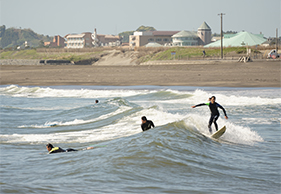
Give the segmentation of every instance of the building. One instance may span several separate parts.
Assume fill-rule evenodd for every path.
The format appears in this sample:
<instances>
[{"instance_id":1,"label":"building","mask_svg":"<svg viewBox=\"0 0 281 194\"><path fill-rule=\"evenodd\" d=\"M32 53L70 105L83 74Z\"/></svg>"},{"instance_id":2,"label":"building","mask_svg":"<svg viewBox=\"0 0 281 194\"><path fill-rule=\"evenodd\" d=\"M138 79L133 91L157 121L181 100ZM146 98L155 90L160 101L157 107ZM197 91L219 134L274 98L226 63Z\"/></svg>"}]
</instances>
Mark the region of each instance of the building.
<instances>
[{"instance_id":1,"label":"building","mask_svg":"<svg viewBox=\"0 0 281 194\"><path fill-rule=\"evenodd\" d=\"M210 43L211 43L211 38L212 34L211 29L206 22L202 22L204 23L198 28L197 34L200 39L199 40L199 45L206 45Z\"/></svg>"},{"instance_id":2,"label":"building","mask_svg":"<svg viewBox=\"0 0 281 194\"><path fill-rule=\"evenodd\" d=\"M95 29L94 28L94 33L92 35L92 46L96 47L103 46L120 46L122 44L122 40L120 36L108 35L97 34L97 30Z\"/></svg>"},{"instance_id":3,"label":"building","mask_svg":"<svg viewBox=\"0 0 281 194\"><path fill-rule=\"evenodd\" d=\"M254 34L244 31L242 31L229 38L223 38L223 46L226 47L230 47L249 46L255 46L260 45L266 41L266 40L267 39L263 38L263 34ZM220 47L221 45L221 40L219 40L217 41L204 46L205 47Z\"/></svg>"},{"instance_id":4,"label":"building","mask_svg":"<svg viewBox=\"0 0 281 194\"><path fill-rule=\"evenodd\" d=\"M122 44L121 39L121 37L120 36L108 35L104 35L98 34L97 37L98 41L99 39L100 46L120 46Z\"/></svg>"},{"instance_id":5,"label":"building","mask_svg":"<svg viewBox=\"0 0 281 194\"><path fill-rule=\"evenodd\" d=\"M172 38L173 46L195 46L199 45L199 37L198 37L196 32L192 31L186 31L184 30L178 33L173 35Z\"/></svg>"},{"instance_id":6,"label":"building","mask_svg":"<svg viewBox=\"0 0 281 194\"><path fill-rule=\"evenodd\" d=\"M277 43L277 47L280 43L281 41L281 38L275 39L277 38L268 38L266 41L261 44L261 46L267 47L270 46L276 46Z\"/></svg>"},{"instance_id":7,"label":"building","mask_svg":"<svg viewBox=\"0 0 281 194\"><path fill-rule=\"evenodd\" d=\"M69 34L65 36L66 42L66 48L79 48L92 47L92 36L91 38L92 33L88 32L84 32L86 33L78 34Z\"/></svg>"},{"instance_id":8,"label":"building","mask_svg":"<svg viewBox=\"0 0 281 194\"><path fill-rule=\"evenodd\" d=\"M197 32L193 31L186 31L184 30L172 36L173 42L173 46L194 46L203 45L207 44L211 42L211 29L206 22L202 22L204 23L199 27Z\"/></svg>"},{"instance_id":9,"label":"building","mask_svg":"<svg viewBox=\"0 0 281 194\"><path fill-rule=\"evenodd\" d=\"M129 41L130 47L138 47L146 45L151 42L154 42L160 44L164 46L192 46L205 45L211 42L211 29L206 22L202 22L204 23L199 27L197 32L193 31L156 31L138 32L134 32L134 34L129 37Z\"/></svg>"},{"instance_id":10,"label":"building","mask_svg":"<svg viewBox=\"0 0 281 194\"><path fill-rule=\"evenodd\" d=\"M64 48L65 46L65 39L62 37L58 35L53 38L53 42L44 42L44 46L48 46L53 48L55 47L59 47Z\"/></svg>"},{"instance_id":11,"label":"building","mask_svg":"<svg viewBox=\"0 0 281 194\"><path fill-rule=\"evenodd\" d=\"M139 47L144 46L151 42L155 42L162 45L171 45L172 43L172 36L180 31L149 31L141 32L137 31L132 35L130 35L129 39L129 43L130 47Z\"/></svg>"}]
</instances>

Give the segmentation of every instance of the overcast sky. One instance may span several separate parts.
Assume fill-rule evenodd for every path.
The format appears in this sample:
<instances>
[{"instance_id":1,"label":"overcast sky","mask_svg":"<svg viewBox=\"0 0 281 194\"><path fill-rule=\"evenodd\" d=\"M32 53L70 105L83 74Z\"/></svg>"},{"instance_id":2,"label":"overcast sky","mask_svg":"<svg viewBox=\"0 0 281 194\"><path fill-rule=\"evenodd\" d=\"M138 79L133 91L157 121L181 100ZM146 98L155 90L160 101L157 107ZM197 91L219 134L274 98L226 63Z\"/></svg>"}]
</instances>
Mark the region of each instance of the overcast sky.
<instances>
[{"instance_id":1,"label":"overcast sky","mask_svg":"<svg viewBox=\"0 0 281 194\"><path fill-rule=\"evenodd\" d=\"M180 0L0 0L0 24L8 27L23 28L29 28L33 30L37 33L51 36L58 35L63 36L70 33L92 32L96 27L98 34L117 34L121 32L135 30L142 25L155 27L158 30L197 30L200 25L205 21L211 28L213 33L220 33L220 20L219 13L225 13L223 20L223 31L240 31L244 30L256 34L261 32L267 37L275 37L277 27L279 30L279 37L281 33L280 24L281 0Z\"/></svg>"}]
</instances>

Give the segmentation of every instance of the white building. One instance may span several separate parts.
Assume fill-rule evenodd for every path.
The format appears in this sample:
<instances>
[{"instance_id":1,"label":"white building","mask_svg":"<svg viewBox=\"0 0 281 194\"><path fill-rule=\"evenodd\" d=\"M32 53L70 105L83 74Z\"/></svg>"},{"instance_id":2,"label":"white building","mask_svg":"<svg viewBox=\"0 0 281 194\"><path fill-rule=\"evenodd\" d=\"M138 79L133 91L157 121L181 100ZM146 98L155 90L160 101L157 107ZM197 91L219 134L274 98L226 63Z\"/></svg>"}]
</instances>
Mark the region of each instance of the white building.
<instances>
[{"instance_id":1,"label":"white building","mask_svg":"<svg viewBox=\"0 0 281 194\"><path fill-rule=\"evenodd\" d=\"M192 31L186 31L184 30L178 33L173 35L172 38L173 42L173 46L194 46L199 45L199 41L198 41L199 39L196 32Z\"/></svg>"},{"instance_id":2,"label":"white building","mask_svg":"<svg viewBox=\"0 0 281 194\"><path fill-rule=\"evenodd\" d=\"M197 32L193 31L186 31L184 30L177 33L172 36L173 44L173 46L192 46L205 45L210 43L211 41L211 29L207 24L206 22L202 22L204 23L199 27Z\"/></svg>"},{"instance_id":3,"label":"white building","mask_svg":"<svg viewBox=\"0 0 281 194\"><path fill-rule=\"evenodd\" d=\"M88 32L80 34L73 34L67 35L65 36L66 42L65 41L66 47L67 48L80 48L91 47L92 45L92 39L91 37L92 33Z\"/></svg>"}]
</instances>

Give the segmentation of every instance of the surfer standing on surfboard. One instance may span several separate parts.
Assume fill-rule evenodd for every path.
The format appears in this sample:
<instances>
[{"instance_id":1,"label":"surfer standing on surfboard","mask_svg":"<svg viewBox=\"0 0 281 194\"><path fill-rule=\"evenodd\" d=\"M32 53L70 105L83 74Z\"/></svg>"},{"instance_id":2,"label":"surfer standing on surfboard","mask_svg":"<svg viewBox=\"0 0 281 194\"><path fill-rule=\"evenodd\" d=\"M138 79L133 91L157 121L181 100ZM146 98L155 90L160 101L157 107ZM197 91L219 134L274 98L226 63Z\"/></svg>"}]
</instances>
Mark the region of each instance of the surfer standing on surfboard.
<instances>
[{"instance_id":1,"label":"surfer standing on surfboard","mask_svg":"<svg viewBox=\"0 0 281 194\"><path fill-rule=\"evenodd\" d=\"M211 113L211 115L208 126L210 134L211 132L212 134L212 130L211 127L212 123L214 123L216 130L217 132L218 130L218 126L216 122L220 115L218 109L219 108L223 110L224 114L226 119L228 119L225 109L219 104L215 102L216 98L217 97L213 96L209 99L211 101L207 103L204 103L193 106L191 107L194 108L200 106L208 105L210 109Z\"/></svg>"}]
</instances>

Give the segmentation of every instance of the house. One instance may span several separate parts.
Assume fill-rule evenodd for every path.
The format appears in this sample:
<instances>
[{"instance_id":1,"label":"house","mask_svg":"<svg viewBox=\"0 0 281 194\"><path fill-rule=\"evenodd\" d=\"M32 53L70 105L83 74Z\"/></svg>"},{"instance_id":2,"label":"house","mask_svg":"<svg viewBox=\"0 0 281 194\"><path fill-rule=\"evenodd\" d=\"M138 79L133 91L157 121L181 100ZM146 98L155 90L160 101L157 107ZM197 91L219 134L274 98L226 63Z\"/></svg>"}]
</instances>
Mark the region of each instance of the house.
<instances>
[{"instance_id":1,"label":"house","mask_svg":"<svg viewBox=\"0 0 281 194\"><path fill-rule=\"evenodd\" d=\"M198 37L196 32L192 31L186 31L184 30L178 33L173 35L172 38L173 46L195 46L199 45L199 37Z\"/></svg>"},{"instance_id":2,"label":"house","mask_svg":"<svg viewBox=\"0 0 281 194\"><path fill-rule=\"evenodd\" d=\"M129 43L130 47L139 47L144 46L151 42L155 42L162 45L167 45L172 44L172 36L180 31L147 31L141 32L137 31L133 33L135 34L129 36Z\"/></svg>"},{"instance_id":3,"label":"house","mask_svg":"<svg viewBox=\"0 0 281 194\"><path fill-rule=\"evenodd\" d=\"M279 37L279 39L273 38L268 38L266 41L261 44L261 46L267 47L270 46L275 46L277 42L277 45L279 45L281 40Z\"/></svg>"},{"instance_id":4,"label":"house","mask_svg":"<svg viewBox=\"0 0 281 194\"><path fill-rule=\"evenodd\" d=\"M64 48L65 46L65 39L62 37L58 35L56 36L54 36L53 41L54 42L44 42L44 46L48 46L53 48L56 47L60 47Z\"/></svg>"},{"instance_id":5,"label":"house","mask_svg":"<svg viewBox=\"0 0 281 194\"><path fill-rule=\"evenodd\" d=\"M206 22L202 22L204 23L199 27L197 32L193 31L185 31L185 30L178 32L180 33L175 34L172 36L173 42L173 46L192 46L205 45L211 42L211 29Z\"/></svg>"},{"instance_id":6,"label":"house","mask_svg":"<svg viewBox=\"0 0 281 194\"><path fill-rule=\"evenodd\" d=\"M103 46L120 46L122 43L122 38L120 36L108 35L97 34L97 30L95 29L94 28L94 33L92 35L92 46L96 47Z\"/></svg>"},{"instance_id":7,"label":"house","mask_svg":"<svg viewBox=\"0 0 281 194\"><path fill-rule=\"evenodd\" d=\"M65 36L66 42L66 48L79 48L92 47L92 36L91 38L92 33L90 32L84 32L86 33L78 34L69 34Z\"/></svg>"}]
</instances>

